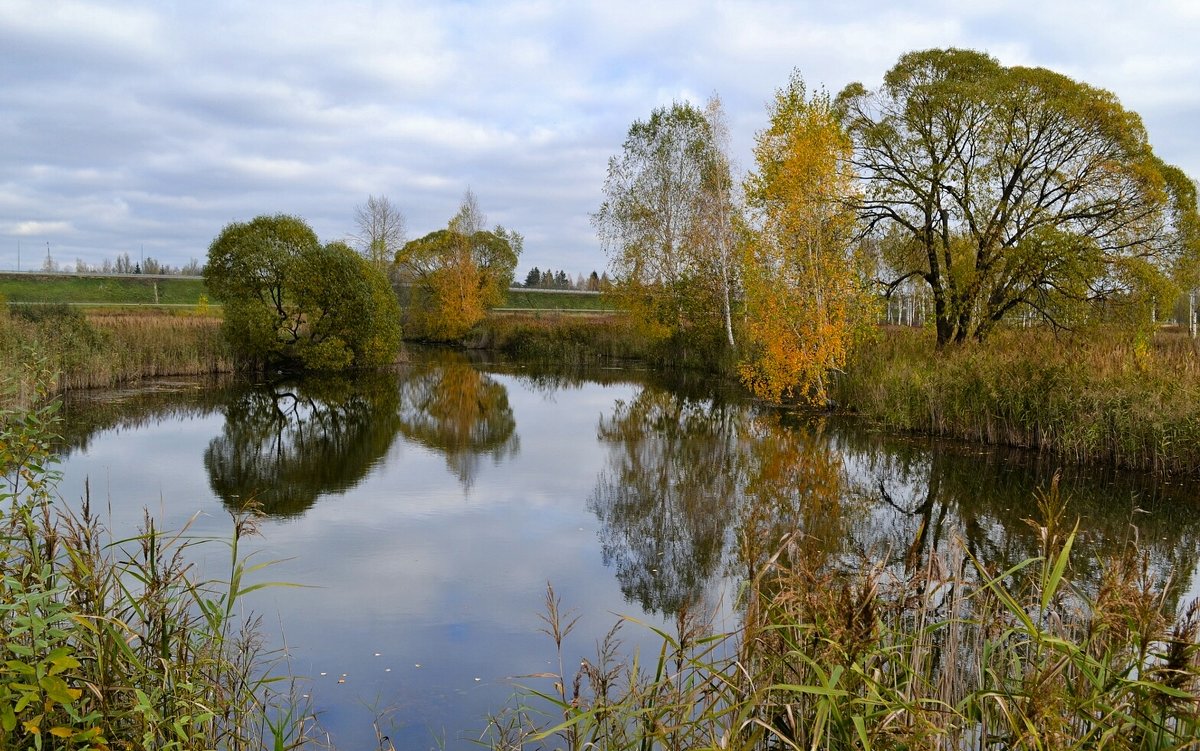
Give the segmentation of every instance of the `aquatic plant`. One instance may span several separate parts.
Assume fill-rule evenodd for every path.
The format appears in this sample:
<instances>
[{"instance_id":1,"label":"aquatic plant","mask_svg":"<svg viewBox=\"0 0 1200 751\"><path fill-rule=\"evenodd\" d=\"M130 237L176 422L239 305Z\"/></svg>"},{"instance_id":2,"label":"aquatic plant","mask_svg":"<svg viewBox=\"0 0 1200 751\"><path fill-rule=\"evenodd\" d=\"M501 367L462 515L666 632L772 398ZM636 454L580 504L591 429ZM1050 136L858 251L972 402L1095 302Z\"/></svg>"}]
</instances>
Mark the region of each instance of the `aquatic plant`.
<instances>
[{"instance_id":1,"label":"aquatic plant","mask_svg":"<svg viewBox=\"0 0 1200 751\"><path fill-rule=\"evenodd\" d=\"M0 409L0 634L0 748L123 749L292 749L305 743L313 719L289 682L271 670L281 654L264 651L257 618L241 616L240 598L266 585L249 580L267 564L251 562L242 542L256 530L252 511L235 514L228 549L229 568L221 577L201 578L187 563L190 546L214 542L192 539L185 529L165 534L148 515L142 529L132 537L116 538L100 523L87 492L76 510L56 500L52 445L58 403L50 400L48 363L34 361L37 390L30 409Z\"/></svg>"},{"instance_id":2,"label":"aquatic plant","mask_svg":"<svg viewBox=\"0 0 1200 751\"><path fill-rule=\"evenodd\" d=\"M804 535L792 534L746 584L741 627L732 633L712 633L682 610L674 633L654 628L661 644L656 658L619 657L618 627L599 646L594 663L563 658L563 636L574 624L549 588L545 620L559 658L559 672L529 676L514 706L492 718L482 740L492 748L635 749L747 748L751 749L1194 749L1200 730L1200 668L1197 664L1200 605L1195 602L1177 614L1170 607L1166 581L1155 575L1135 545L1111 554L1098 590L1072 579L1072 549L1077 535L1056 482L1039 495L1039 553L1003 571L992 571L961 542L900 567L846 566L840 559L800 554Z\"/></svg>"}]
</instances>

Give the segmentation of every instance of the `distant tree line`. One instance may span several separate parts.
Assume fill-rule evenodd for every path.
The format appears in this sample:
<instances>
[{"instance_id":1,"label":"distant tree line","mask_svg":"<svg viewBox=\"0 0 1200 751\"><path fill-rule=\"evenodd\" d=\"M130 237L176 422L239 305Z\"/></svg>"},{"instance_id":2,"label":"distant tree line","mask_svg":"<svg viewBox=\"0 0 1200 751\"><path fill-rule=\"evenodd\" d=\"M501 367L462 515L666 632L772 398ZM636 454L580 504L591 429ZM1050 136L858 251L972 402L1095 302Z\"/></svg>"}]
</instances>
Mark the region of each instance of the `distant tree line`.
<instances>
[{"instance_id":1,"label":"distant tree line","mask_svg":"<svg viewBox=\"0 0 1200 751\"><path fill-rule=\"evenodd\" d=\"M524 288L537 289L593 291L597 292L608 288L611 284L607 272L599 275L594 269L588 277L578 274L574 279L563 270L553 271L549 269L541 270L535 266L528 273L523 284Z\"/></svg>"},{"instance_id":2,"label":"distant tree line","mask_svg":"<svg viewBox=\"0 0 1200 751\"><path fill-rule=\"evenodd\" d=\"M173 266L150 257L135 262L127 252L119 255L114 259L106 259L96 264L90 264L78 257L71 272L81 274L91 273L112 274L138 274L161 275L203 276L203 263L194 258L182 266ZM56 272L62 270L52 259L48 258L43 264L43 271Z\"/></svg>"}]
</instances>

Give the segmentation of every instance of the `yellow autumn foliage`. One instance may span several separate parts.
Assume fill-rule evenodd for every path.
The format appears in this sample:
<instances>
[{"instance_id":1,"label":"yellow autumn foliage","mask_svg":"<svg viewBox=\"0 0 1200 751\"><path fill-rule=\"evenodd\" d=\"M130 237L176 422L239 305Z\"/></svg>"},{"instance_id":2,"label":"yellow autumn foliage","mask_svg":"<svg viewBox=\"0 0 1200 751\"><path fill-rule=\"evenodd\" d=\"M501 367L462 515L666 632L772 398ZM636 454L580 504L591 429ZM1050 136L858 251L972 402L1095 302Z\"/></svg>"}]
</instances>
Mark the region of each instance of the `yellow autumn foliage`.
<instances>
[{"instance_id":1,"label":"yellow autumn foliage","mask_svg":"<svg viewBox=\"0 0 1200 751\"><path fill-rule=\"evenodd\" d=\"M746 179L745 194L756 227L745 247L743 261L746 351L738 369L742 380L757 396L773 401L791 398L821 403L827 399L826 375L843 366L873 306L859 272L853 249L854 215L847 204L854 191L851 163L852 144L837 122L827 95L807 96L803 80L795 73L787 86L776 93L769 127L758 134L754 151L757 170Z\"/></svg>"}]
</instances>

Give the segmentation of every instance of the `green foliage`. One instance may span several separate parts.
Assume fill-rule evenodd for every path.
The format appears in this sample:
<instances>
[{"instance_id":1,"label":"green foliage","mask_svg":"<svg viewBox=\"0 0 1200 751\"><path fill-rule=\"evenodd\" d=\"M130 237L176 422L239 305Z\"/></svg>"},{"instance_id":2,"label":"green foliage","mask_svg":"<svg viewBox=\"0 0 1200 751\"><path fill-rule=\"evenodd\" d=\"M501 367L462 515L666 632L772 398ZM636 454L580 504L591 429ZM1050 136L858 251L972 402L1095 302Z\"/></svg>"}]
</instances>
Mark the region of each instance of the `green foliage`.
<instances>
[{"instance_id":1,"label":"green foliage","mask_svg":"<svg viewBox=\"0 0 1200 751\"><path fill-rule=\"evenodd\" d=\"M856 203L861 220L873 231L880 251L880 274L889 290L914 277L927 282L934 302L938 345L984 338L1013 311L1029 312L1057 327L1071 328L1098 311L1098 299L1131 307L1134 319L1149 320L1151 307L1176 296L1169 288L1196 254L1197 207L1194 187L1177 169L1163 163L1153 153L1139 116L1123 108L1113 94L1041 68L1005 67L984 53L955 49L905 53L874 93L855 83L840 93L836 106L855 143L854 162L866 195Z\"/></svg>"},{"instance_id":2,"label":"green foliage","mask_svg":"<svg viewBox=\"0 0 1200 751\"><path fill-rule=\"evenodd\" d=\"M239 358L252 368L296 368L330 371L356 367L375 367L392 362L398 350L400 338L398 305L384 274L340 241L321 246L312 230L299 218L279 215L228 225L210 246L204 279L214 295L225 303L224 333Z\"/></svg>"}]
</instances>

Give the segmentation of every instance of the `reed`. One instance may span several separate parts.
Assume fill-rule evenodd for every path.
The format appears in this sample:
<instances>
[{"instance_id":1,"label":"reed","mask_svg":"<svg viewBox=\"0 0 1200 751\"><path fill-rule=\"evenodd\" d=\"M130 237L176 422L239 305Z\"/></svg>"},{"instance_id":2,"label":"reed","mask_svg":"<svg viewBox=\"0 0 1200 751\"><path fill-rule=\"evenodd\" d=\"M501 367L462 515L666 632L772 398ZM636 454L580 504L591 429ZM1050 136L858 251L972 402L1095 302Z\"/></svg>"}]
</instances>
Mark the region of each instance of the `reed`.
<instances>
[{"instance_id":1,"label":"reed","mask_svg":"<svg viewBox=\"0 0 1200 751\"><path fill-rule=\"evenodd\" d=\"M1026 448L1047 452L1070 463L1106 463L1114 466L1172 473L1193 473L1200 468L1200 357L1194 340L1178 333L1162 332L1152 337L1109 330L1057 337L1047 332L1024 330L1001 331L984 345L934 350L931 333L916 329L893 329L863 350L835 383L836 401L889 428Z\"/></svg>"},{"instance_id":2,"label":"reed","mask_svg":"<svg viewBox=\"0 0 1200 751\"><path fill-rule=\"evenodd\" d=\"M526 676L531 685L511 709L493 718L484 739L491 748L632 749L946 749L1194 749L1200 733L1200 668L1197 664L1200 607L1194 602L1179 615L1173 610L1165 579L1151 571L1136 546L1112 554L1098 589L1072 578L1074 529L1055 482L1039 496L1039 554L1004 571L991 571L961 543L893 568L814 554L804 536L792 535L748 581L741 628L732 634L698 631L682 616L673 633L657 630L662 646L649 664L638 655L618 659L614 630L599 647L595 663L584 659L576 671ZM550 590L546 618L562 666L562 635L572 624ZM533 681L550 681L551 689L533 687Z\"/></svg>"},{"instance_id":3,"label":"reed","mask_svg":"<svg viewBox=\"0 0 1200 751\"><path fill-rule=\"evenodd\" d=\"M205 315L118 311L83 313L77 307L49 306L6 307L0 313L0 372L15 374L22 372L21 363L33 356L45 356L55 373L55 390L104 387L166 376L211 374L232 371L233 363L229 350L220 334L220 319Z\"/></svg>"},{"instance_id":4,"label":"reed","mask_svg":"<svg viewBox=\"0 0 1200 751\"><path fill-rule=\"evenodd\" d=\"M577 365L632 359L644 359L651 353L652 345L636 335L626 317L616 316L581 316L548 313L489 317L471 331L462 343L467 349L487 349L529 362L550 362Z\"/></svg>"},{"instance_id":5,"label":"reed","mask_svg":"<svg viewBox=\"0 0 1200 751\"><path fill-rule=\"evenodd\" d=\"M185 564L187 547L208 543L190 538L186 529L164 534L148 515L140 533L116 539L100 523L86 494L77 512L55 504L51 446L56 406L43 386L33 410L0 410L0 634L0 749L290 749L305 744L313 720L288 683L272 675L272 663L281 656L263 651L256 618L240 618L240 598L264 585L248 581L263 565L250 563L241 544L256 528L252 513L235 515L228 551L229 568L223 575L203 580ZM44 369L37 383L48 384Z\"/></svg>"},{"instance_id":6,"label":"reed","mask_svg":"<svg viewBox=\"0 0 1200 751\"><path fill-rule=\"evenodd\" d=\"M638 325L632 317L624 315L604 315L586 316L545 313L538 314L494 316L484 320L469 333L462 343L467 349L486 349L526 362L576 366L629 361L637 361L664 371L694 371L725 375L734 373L734 354L719 340L711 340L691 332L667 336Z\"/></svg>"}]
</instances>

